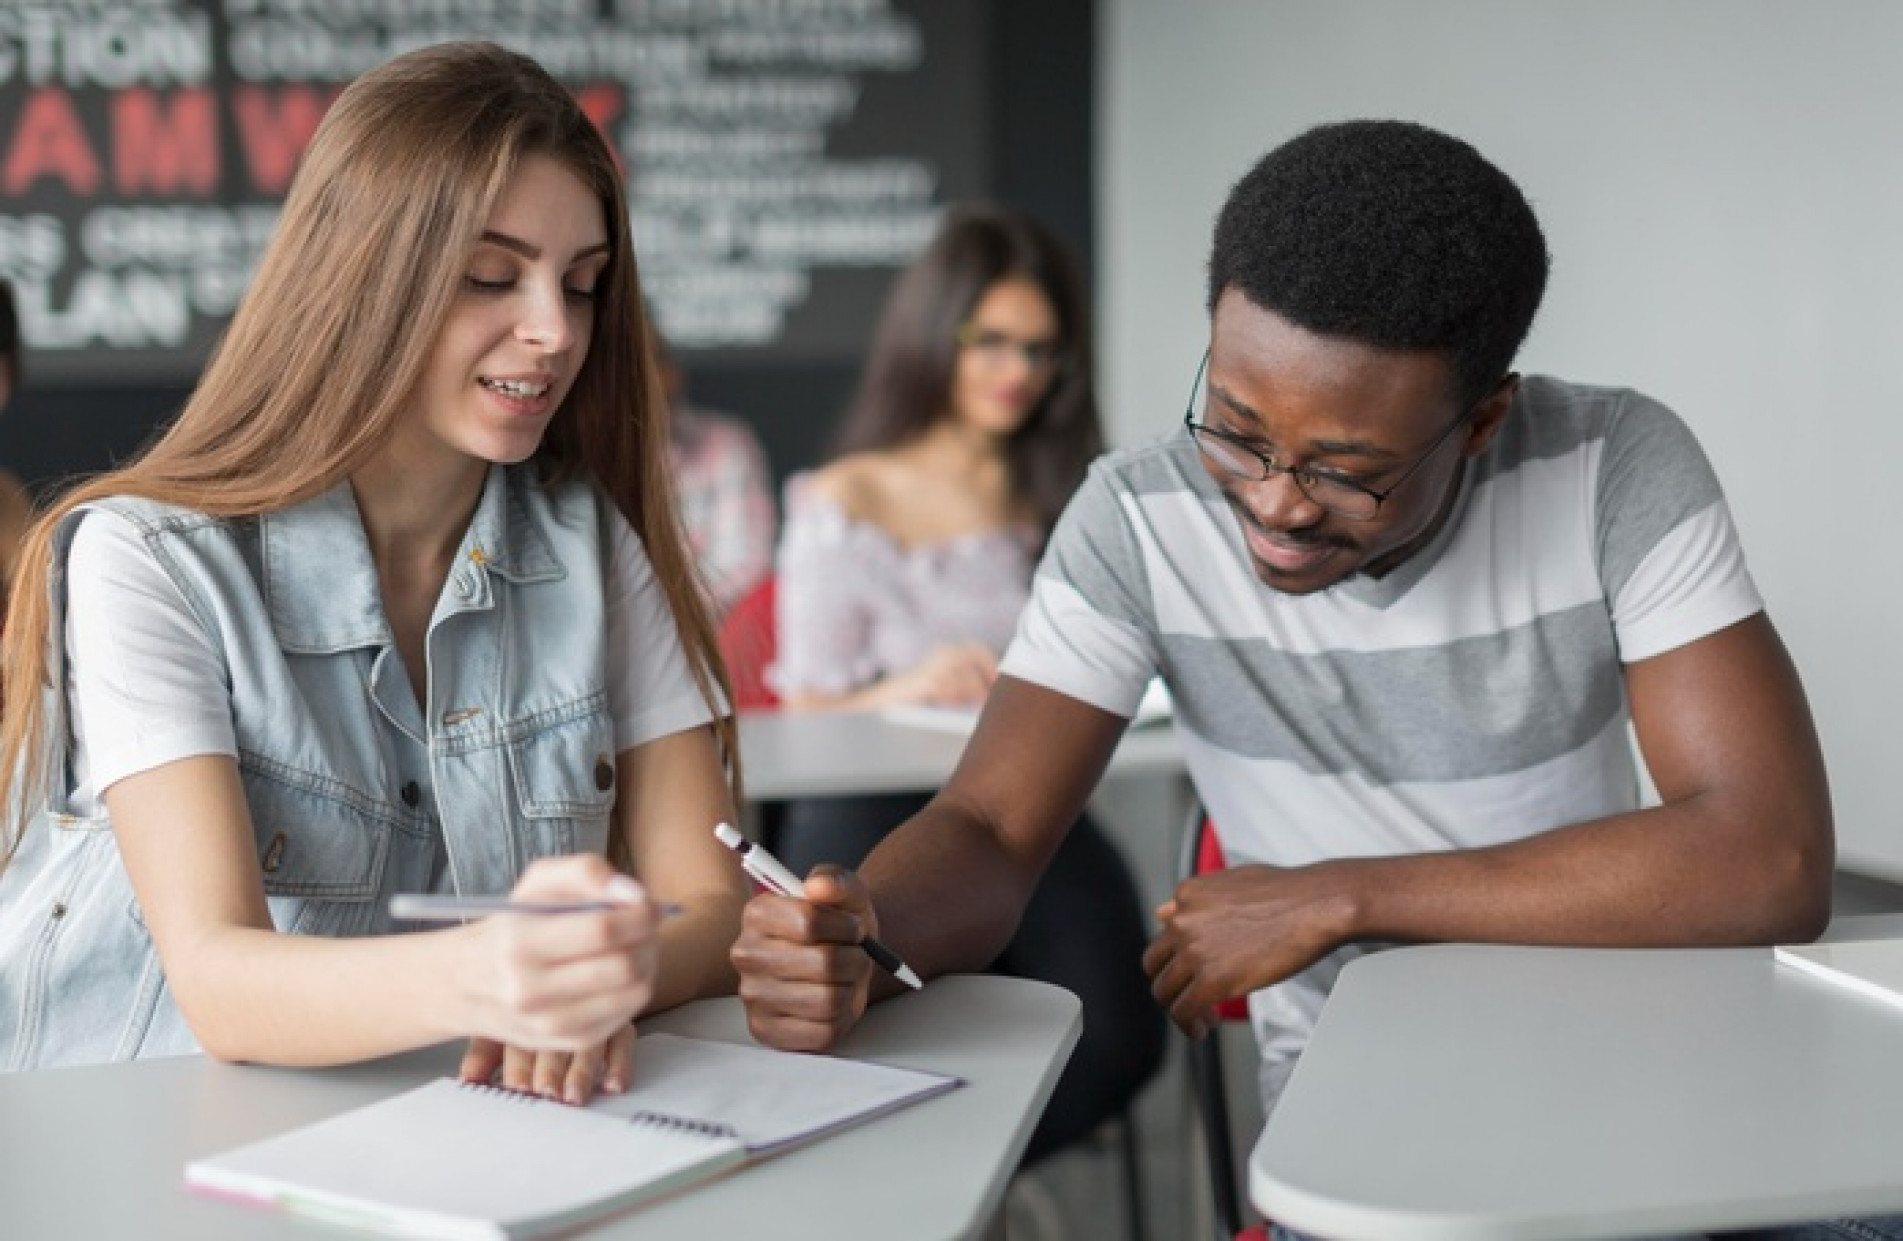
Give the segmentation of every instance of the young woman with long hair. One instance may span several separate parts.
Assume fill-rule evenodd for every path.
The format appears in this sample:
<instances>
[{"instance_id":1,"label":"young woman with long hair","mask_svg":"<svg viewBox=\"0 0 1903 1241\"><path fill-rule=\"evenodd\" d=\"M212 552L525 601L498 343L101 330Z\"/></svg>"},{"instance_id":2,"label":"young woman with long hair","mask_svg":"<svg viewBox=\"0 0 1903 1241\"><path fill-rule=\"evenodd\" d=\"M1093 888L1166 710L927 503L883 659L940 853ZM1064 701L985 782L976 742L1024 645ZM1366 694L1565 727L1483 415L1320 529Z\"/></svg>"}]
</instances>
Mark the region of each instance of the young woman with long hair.
<instances>
[{"instance_id":1,"label":"young woman with long hair","mask_svg":"<svg viewBox=\"0 0 1903 1241\"><path fill-rule=\"evenodd\" d=\"M789 481L777 587L779 656L772 678L785 703L797 709L878 707L909 703L971 705L982 700L1026 597L1035 556L1102 443L1089 350L1088 309L1073 261L1050 234L1027 216L970 206L952 211L927 250L898 278L881 316L834 461Z\"/></svg>"},{"instance_id":2,"label":"young woman with long hair","mask_svg":"<svg viewBox=\"0 0 1903 1241\"><path fill-rule=\"evenodd\" d=\"M414 51L364 75L343 92L315 134L249 291L180 417L137 461L71 490L36 524L24 545L5 633L0 769L11 777L0 901L0 1069L204 1051L229 1059L289 1064L339 1063L468 1035L464 1074L574 1100L626 1084L634 1014L731 987L730 947L747 890L710 829L734 810L732 734L719 658L681 537L666 467L667 441L619 175L605 142L565 89L524 56L465 42ZM602 902L606 909L550 916L507 914L432 932L391 919L388 898L405 890Z\"/></svg>"},{"instance_id":3,"label":"young woman with long hair","mask_svg":"<svg viewBox=\"0 0 1903 1241\"><path fill-rule=\"evenodd\" d=\"M883 312L836 461L788 481L777 584L777 690L791 709L871 708L914 703L975 705L983 700L1029 593L1036 556L1102 442L1092 379L1088 308L1073 261L1049 232L1022 214L972 206L951 212L928 248L899 278ZM1065 839L997 970L1059 983L1078 994L1085 1008L1085 1033L1031 1142L1031 1160L1067 1143L1122 1109L1160 1063L1164 1025L1139 962L1148 938L1134 884L1116 848L1087 818ZM776 838L780 855L801 874L820 861L857 865L883 836L930 800L921 795L814 799L788 804Z\"/></svg>"}]
</instances>

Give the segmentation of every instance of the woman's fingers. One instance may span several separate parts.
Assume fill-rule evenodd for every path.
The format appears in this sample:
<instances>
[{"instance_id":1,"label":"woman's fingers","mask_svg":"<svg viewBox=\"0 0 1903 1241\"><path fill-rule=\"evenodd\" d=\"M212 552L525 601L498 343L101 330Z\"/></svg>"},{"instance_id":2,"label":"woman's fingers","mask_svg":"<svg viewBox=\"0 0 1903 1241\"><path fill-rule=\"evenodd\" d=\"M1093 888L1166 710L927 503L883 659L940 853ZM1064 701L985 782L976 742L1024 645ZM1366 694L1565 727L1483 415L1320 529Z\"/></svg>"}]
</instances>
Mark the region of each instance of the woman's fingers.
<instances>
[{"instance_id":1,"label":"woman's fingers","mask_svg":"<svg viewBox=\"0 0 1903 1241\"><path fill-rule=\"evenodd\" d=\"M505 1048L500 1077L498 1084L505 1089L527 1093L534 1093L534 1072L537 1052L511 1043Z\"/></svg>"},{"instance_id":2,"label":"woman's fingers","mask_svg":"<svg viewBox=\"0 0 1903 1241\"><path fill-rule=\"evenodd\" d=\"M476 1026L476 1032L516 1048L569 1055L606 1042L633 1019L651 1000L658 959L658 912L639 883L611 871L601 858L580 855L533 863L513 892L519 899L608 902L606 910L559 913L504 913L484 920L472 985L487 1013ZM558 1098L569 1094L571 1063L537 1067L505 1059L502 1067L509 1085ZM603 1069L602 1056L585 1065L586 1093L592 1093Z\"/></svg>"},{"instance_id":3,"label":"woman's fingers","mask_svg":"<svg viewBox=\"0 0 1903 1241\"><path fill-rule=\"evenodd\" d=\"M502 1063L504 1052L504 1046L492 1039L477 1037L471 1039L466 1049L459 1068L458 1078L464 1082L487 1084L492 1083Z\"/></svg>"},{"instance_id":4,"label":"woman's fingers","mask_svg":"<svg viewBox=\"0 0 1903 1241\"><path fill-rule=\"evenodd\" d=\"M631 1025L622 1029L609 1041L604 1062L601 1087L605 1093L618 1094L627 1090L632 1082L636 1038L634 1029Z\"/></svg>"},{"instance_id":5,"label":"woman's fingers","mask_svg":"<svg viewBox=\"0 0 1903 1241\"><path fill-rule=\"evenodd\" d=\"M464 1060L462 1078L467 1081L491 1082L504 1088L580 1106L586 1104L600 1088L614 1094L626 1089L630 1074L633 1026L621 1025L611 1036L573 1050L551 1050L498 1044L490 1040L473 1040ZM499 1074L492 1068L484 1072L484 1066L499 1066Z\"/></svg>"}]
</instances>

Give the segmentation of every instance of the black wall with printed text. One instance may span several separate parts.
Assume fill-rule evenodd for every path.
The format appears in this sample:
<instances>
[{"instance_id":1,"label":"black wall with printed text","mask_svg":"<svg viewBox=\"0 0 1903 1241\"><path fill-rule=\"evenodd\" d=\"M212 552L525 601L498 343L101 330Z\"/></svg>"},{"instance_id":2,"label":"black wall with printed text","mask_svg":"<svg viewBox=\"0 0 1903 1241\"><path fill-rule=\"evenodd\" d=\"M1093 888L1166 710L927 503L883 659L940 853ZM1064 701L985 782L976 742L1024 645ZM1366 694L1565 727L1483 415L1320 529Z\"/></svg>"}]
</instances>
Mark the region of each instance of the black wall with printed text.
<instances>
[{"instance_id":1,"label":"black wall with printed text","mask_svg":"<svg viewBox=\"0 0 1903 1241\"><path fill-rule=\"evenodd\" d=\"M0 8L0 273L16 283L27 341L24 384L0 423L0 464L46 488L125 460L179 409L246 279L302 143L343 81L406 46L444 36L493 37L534 54L575 89L627 162L636 241L651 299L688 375L692 401L740 415L758 428L781 475L821 460L857 377L860 351L892 274L919 248L944 205L977 197L1025 209L1047 222L1092 266L1094 0L821 0L756 7L698 0L447 0L428 7L437 24L423 31L377 16L420 12L415 6L360 3L327 10L298 0L26 0Z\"/></svg>"}]
</instances>

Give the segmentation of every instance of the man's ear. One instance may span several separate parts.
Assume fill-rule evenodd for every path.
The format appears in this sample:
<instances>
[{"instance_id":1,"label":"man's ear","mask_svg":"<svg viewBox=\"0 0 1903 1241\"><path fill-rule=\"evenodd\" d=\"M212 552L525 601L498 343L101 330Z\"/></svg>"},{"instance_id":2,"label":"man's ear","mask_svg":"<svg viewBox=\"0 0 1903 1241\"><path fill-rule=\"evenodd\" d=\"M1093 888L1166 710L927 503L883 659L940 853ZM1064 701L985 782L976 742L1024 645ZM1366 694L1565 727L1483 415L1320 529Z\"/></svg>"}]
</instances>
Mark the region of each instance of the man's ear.
<instances>
[{"instance_id":1,"label":"man's ear","mask_svg":"<svg viewBox=\"0 0 1903 1241\"><path fill-rule=\"evenodd\" d=\"M1485 450L1511 412L1521 381L1519 374L1509 372L1476 407L1462 450L1464 456L1475 456Z\"/></svg>"}]
</instances>

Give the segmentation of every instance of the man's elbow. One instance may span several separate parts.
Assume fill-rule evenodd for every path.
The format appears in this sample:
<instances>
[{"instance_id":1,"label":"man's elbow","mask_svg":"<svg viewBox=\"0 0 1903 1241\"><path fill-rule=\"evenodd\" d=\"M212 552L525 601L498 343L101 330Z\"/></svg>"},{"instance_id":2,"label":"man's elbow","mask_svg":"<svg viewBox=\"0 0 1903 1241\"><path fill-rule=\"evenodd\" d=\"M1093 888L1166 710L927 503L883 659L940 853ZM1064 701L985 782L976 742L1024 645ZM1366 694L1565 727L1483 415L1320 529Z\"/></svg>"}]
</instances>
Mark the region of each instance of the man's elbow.
<instances>
[{"instance_id":1,"label":"man's elbow","mask_svg":"<svg viewBox=\"0 0 1903 1241\"><path fill-rule=\"evenodd\" d=\"M1762 943L1809 942L1821 935L1831 919L1832 886L1835 856L1833 831L1826 814L1818 826L1800 833L1786 833L1764 851L1758 869L1761 879L1759 900L1755 904L1762 914L1752 939Z\"/></svg>"}]
</instances>

